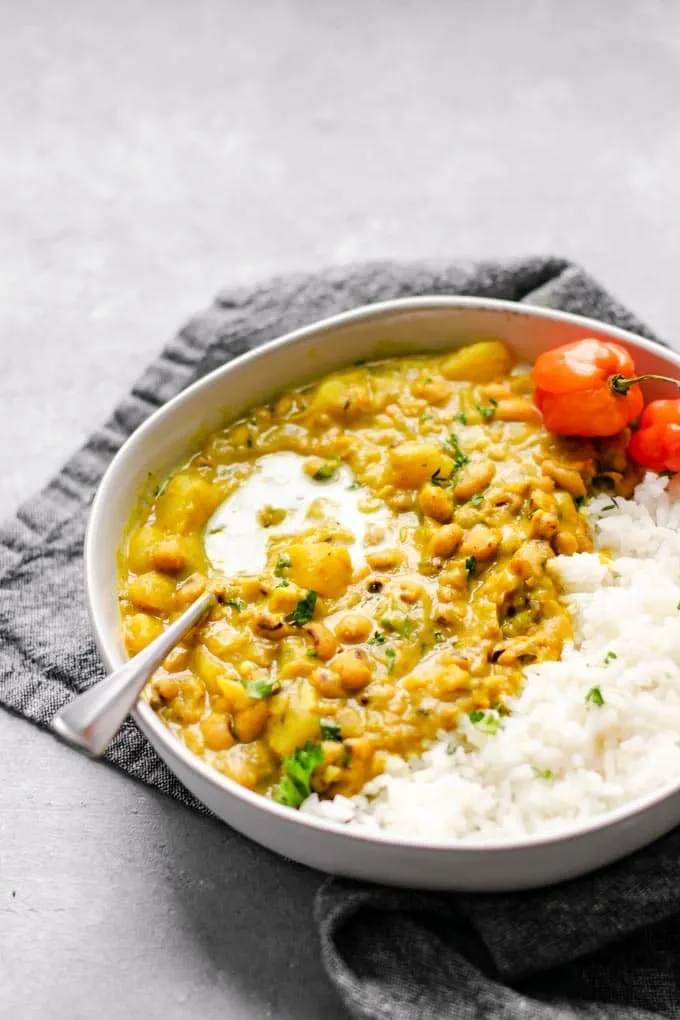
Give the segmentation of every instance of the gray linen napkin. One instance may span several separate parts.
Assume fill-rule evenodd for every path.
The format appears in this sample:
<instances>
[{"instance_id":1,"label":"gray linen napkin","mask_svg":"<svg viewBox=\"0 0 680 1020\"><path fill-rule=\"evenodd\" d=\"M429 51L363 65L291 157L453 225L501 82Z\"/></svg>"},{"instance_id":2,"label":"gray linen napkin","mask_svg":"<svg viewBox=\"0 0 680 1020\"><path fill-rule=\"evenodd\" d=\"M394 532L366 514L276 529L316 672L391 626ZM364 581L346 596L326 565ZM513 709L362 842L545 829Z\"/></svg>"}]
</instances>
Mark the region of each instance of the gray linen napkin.
<instances>
[{"instance_id":1,"label":"gray linen napkin","mask_svg":"<svg viewBox=\"0 0 680 1020\"><path fill-rule=\"evenodd\" d=\"M680 833L674 833L630 859L591 876L548 890L512 896L445 896L389 890L337 881L324 884L316 902L325 968L354 1016L384 1020L433 1020L437 1018L535 1018L680 1016L676 957L680 944ZM37 497L27 502L0 530L0 703L44 726L64 703L99 679L103 670L90 634L83 593L82 547L89 504L106 466L123 442L153 410L206 372L288 330L360 304L416 294L471 294L553 306L615 323L653 338L651 332L582 270L562 259L550 257L474 264L380 263L275 279L257 288L223 291L210 309L190 322L152 364L107 421ZM107 754L113 764L199 810L204 810L169 772L131 722L127 724Z\"/></svg>"}]
</instances>

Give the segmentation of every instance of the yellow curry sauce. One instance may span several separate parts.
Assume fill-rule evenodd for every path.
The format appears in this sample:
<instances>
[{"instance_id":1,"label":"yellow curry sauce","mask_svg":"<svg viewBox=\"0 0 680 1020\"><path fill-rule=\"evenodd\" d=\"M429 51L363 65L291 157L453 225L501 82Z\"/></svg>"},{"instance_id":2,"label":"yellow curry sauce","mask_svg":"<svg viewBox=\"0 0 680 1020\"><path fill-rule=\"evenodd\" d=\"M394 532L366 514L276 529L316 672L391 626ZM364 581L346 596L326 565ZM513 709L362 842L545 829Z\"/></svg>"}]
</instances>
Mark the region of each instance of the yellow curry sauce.
<instances>
[{"instance_id":1,"label":"yellow curry sauce","mask_svg":"<svg viewBox=\"0 0 680 1020\"><path fill-rule=\"evenodd\" d=\"M524 665L559 657L571 626L546 563L552 556L591 549L586 521L578 508L595 480L628 495L638 478L625 457L627 434L598 442L562 440L546 431L532 403L530 373L513 367L511 353L498 341L483 341L447 355L396 358L373 364L359 364L282 397L214 435L168 480L135 521L123 553L119 596L128 653L139 652L208 585L218 594L219 604L155 675L144 696L168 726L195 753L238 782L295 807L312 788L323 796L354 793L384 766L385 754L409 755L456 726L461 712L483 727L494 727L509 695L518 692Z\"/></svg>"}]
</instances>

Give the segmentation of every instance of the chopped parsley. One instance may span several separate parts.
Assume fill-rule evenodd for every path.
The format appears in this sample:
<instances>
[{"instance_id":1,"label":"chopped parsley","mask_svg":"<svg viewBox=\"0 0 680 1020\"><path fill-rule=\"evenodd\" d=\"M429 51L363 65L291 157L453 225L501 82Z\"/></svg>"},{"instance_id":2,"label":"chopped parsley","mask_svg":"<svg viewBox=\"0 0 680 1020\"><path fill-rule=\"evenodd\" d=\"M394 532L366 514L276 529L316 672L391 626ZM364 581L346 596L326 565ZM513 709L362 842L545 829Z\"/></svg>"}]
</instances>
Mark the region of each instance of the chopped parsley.
<instances>
[{"instance_id":1,"label":"chopped parsley","mask_svg":"<svg viewBox=\"0 0 680 1020\"><path fill-rule=\"evenodd\" d=\"M462 411L454 414L454 420L458 423L462 425L467 425L467 415Z\"/></svg>"},{"instance_id":2,"label":"chopped parsley","mask_svg":"<svg viewBox=\"0 0 680 1020\"><path fill-rule=\"evenodd\" d=\"M343 740L340 725L332 718L321 718L320 723L321 735L323 740L340 742Z\"/></svg>"},{"instance_id":3,"label":"chopped parsley","mask_svg":"<svg viewBox=\"0 0 680 1020\"><path fill-rule=\"evenodd\" d=\"M477 558L474 556L470 556L465 559L465 569L468 581L476 569L477 563Z\"/></svg>"},{"instance_id":4,"label":"chopped parsley","mask_svg":"<svg viewBox=\"0 0 680 1020\"><path fill-rule=\"evenodd\" d=\"M312 648L311 648L306 651L306 653L307 657L312 658L316 658L318 657L318 653L316 649Z\"/></svg>"},{"instance_id":5,"label":"chopped parsley","mask_svg":"<svg viewBox=\"0 0 680 1020\"><path fill-rule=\"evenodd\" d=\"M457 472L463 467L469 463L470 459L461 449L457 435L452 432L448 440L449 445L453 451L454 459L454 471Z\"/></svg>"},{"instance_id":6,"label":"chopped parsley","mask_svg":"<svg viewBox=\"0 0 680 1020\"><path fill-rule=\"evenodd\" d=\"M420 419L420 423L425 423L434 420L434 416L430 413L426 411L421 414Z\"/></svg>"},{"instance_id":7,"label":"chopped parsley","mask_svg":"<svg viewBox=\"0 0 680 1020\"><path fill-rule=\"evenodd\" d=\"M601 512L604 512L612 510L618 510L618 504L616 501L615 497L611 496L611 502L601 508Z\"/></svg>"},{"instance_id":8,"label":"chopped parsley","mask_svg":"<svg viewBox=\"0 0 680 1020\"><path fill-rule=\"evenodd\" d=\"M441 469L438 467L432 475L430 480L432 485L442 488L450 488L453 484L453 478L446 478L441 475Z\"/></svg>"},{"instance_id":9,"label":"chopped parsley","mask_svg":"<svg viewBox=\"0 0 680 1020\"><path fill-rule=\"evenodd\" d=\"M396 653L394 649L390 647L385 649L385 654L387 658L387 675L389 676L393 675L395 663Z\"/></svg>"},{"instance_id":10,"label":"chopped parsley","mask_svg":"<svg viewBox=\"0 0 680 1020\"><path fill-rule=\"evenodd\" d=\"M484 407L480 405L476 405L477 410L483 419L487 421L492 419L494 417L498 403L494 398L490 398L488 407Z\"/></svg>"},{"instance_id":11,"label":"chopped parsley","mask_svg":"<svg viewBox=\"0 0 680 1020\"><path fill-rule=\"evenodd\" d=\"M574 498L574 503L577 509L581 508L585 501L585 496L577 496L575 497Z\"/></svg>"},{"instance_id":12,"label":"chopped parsley","mask_svg":"<svg viewBox=\"0 0 680 1020\"><path fill-rule=\"evenodd\" d=\"M284 588L290 586L290 582L287 578L282 578L275 586L275 588Z\"/></svg>"},{"instance_id":13,"label":"chopped parsley","mask_svg":"<svg viewBox=\"0 0 680 1020\"><path fill-rule=\"evenodd\" d=\"M238 598L224 596L218 599L222 604L233 608L236 612L240 612L246 608L246 603L242 600Z\"/></svg>"},{"instance_id":14,"label":"chopped parsley","mask_svg":"<svg viewBox=\"0 0 680 1020\"><path fill-rule=\"evenodd\" d=\"M282 778L274 789L272 796L277 803L294 808L298 808L304 800L311 795L311 777L315 768L322 764L324 757L320 744L308 742L304 746L297 748L293 754L283 759L282 766Z\"/></svg>"},{"instance_id":15,"label":"chopped parsley","mask_svg":"<svg viewBox=\"0 0 680 1020\"><path fill-rule=\"evenodd\" d=\"M283 571L291 567L291 558L287 555L283 554L278 557L274 572L276 576L280 577L283 576Z\"/></svg>"},{"instance_id":16,"label":"chopped parsley","mask_svg":"<svg viewBox=\"0 0 680 1020\"><path fill-rule=\"evenodd\" d=\"M296 626L301 626L311 621L313 617L314 611L318 596L316 591L310 589L302 599L297 604L294 610L286 616L285 621Z\"/></svg>"},{"instance_id":17,"label":"chopped parsley","mask_svg":"<svg viewBox=\"0 0 680 1020\"><path fill-rule=\"evenodd\" d=\"M479 507L483 501L483 497L482 493L478 493L471 498L470 504L475 507Z\"/></svg>"},{"instance_id":18,"label":"chopped parsley","mask_svg":"<svg viewBox=\"0 0 680 1020\"><path fill-rule=\"evenodd\" d=\"M386 641L385 635L378 631L376 631L368 641L369 644L380 645L384 644Z\"/></svg>"},{"instance_id":19,"label":"chopped parsley","mask_svg":"<svg viewBox=\"0 0 680 1020\"><path fill-rule=\"evenodd\" d=\"M551 780L554 778L554 774L552 770L548 769L544 769L542 770L534 767L534 771L536 778L547 780Z\"/></svg>"},{"instance_id":20,"label":"chopped parsley","mask_svg":"<svg viewBox=\"0 0 680 1020\"><path fill-rule=\"evenodd\" d=\"M219 533L225 530L226 525L222 524L214 527L209 530L207 534L211 535Z\"/></svg>"},{"instance_id":21,"label":"chopped parsley","mask_svg":"<svg viewBox=\"0 0 680 1020\"><path fill-rule=\"evenodd\" d=\"M474 710L469 713L470 722L483 733L491 735L495 734L500 724L500 715L494 710L482 711L484 710Z\"/></svg>"},{"instance_id":22,"label":"chopped parsley","mask_svg":"<svg viewBox=\"0 0 680 1020\"><path fill-rule=\"evenodd\" d=\"M380 622L382 627L387 631L398 634L401 638L406 638L412 633L413 627L413 623L411 619L406 617L396 619L388 617L383 617Z\"/></svg>"},{"instance_id":23,"label":"chopped parsley","mask_svg":"<svg viewBox=\"0 0 680 1020\"><path fill-rule=\"evenodd\" d=\"M347 491L354 491L362 487L360 483L358 481L354 481L348 486L347 487Z\"/></svg>"},{"instance_id":24,"label":"chopped parsley","mask_svg":"<svg viewBox=\"0 0 680 1020\"><path fill-rule=\"evenodd\" d=\"M608 651L604 658L604 663L605 665L617 659L617 654L612 651Z\"/></svg>"},{"instance_id":25,"label":"chopped parsley","mask_svg":"<svg viewBox=\"0 0 680 1020\"><path fill-rule=\"evenodd\" d=\"M246 441L246 445L249 450L253 447L253 441L251 437L249 436Z\"/></svg>"},{"instance_id":26,"label":"chopped parsley","mask_svg":"<svg viewBox=\"0 0 680 1020\"><path fill-rule=\"evenodd\" d=\"M593 704L601 707L606 703L599 686L595 686L587 693L585 700L586 704Z\"/></svg>"},{"instance_id":27,"label":"chopped parsley","mask_svg":"<svg viewBox=\"0 0 680 1020\"><path fill-rule=\"evenodd\" d=\"M434 638L435 643L440 643L444 641L444 637L441 631L435 631L433 636Z\"/></svg>"},{"instance_id":28,"label":"chopped parsley","mask_svg":"<svg viewBox=\"0 0 680 1020\"><path fill-rule=\"evenodd\" d=\"M259 700L269 698L279 690L281 686L280 682L275 679L264 679L260 678L245 682L243 685L250 698Z\"/></svg>"},{"instance_id":29,"label":"chopped parsley","mask_svg":"<svg viewBox=\"0 0 680 1020\"><path fill-rule=\"evenodd\" d=\"M315 481L325 481L332 478L338 466L337 462L333 461L326 461L323 465L316 470L312 476Z\"/></svg>"}]
</instances>

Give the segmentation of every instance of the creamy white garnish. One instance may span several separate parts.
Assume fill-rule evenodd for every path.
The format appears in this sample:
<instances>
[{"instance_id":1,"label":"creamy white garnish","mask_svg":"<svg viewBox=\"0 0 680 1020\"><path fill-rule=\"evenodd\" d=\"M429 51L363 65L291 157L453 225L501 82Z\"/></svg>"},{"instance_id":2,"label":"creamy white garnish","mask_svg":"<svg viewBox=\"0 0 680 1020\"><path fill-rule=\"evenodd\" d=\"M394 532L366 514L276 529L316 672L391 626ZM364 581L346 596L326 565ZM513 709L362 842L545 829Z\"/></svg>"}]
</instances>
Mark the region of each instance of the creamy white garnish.
<instances>
[{"instance_id":1,"label":"creamy white garnish","mask_svg":"<svg viewBox=\"0 0 680 1020\"><path fill-rule=\"evenodd\" d=\"M207 523L204 540L206 554L215 568L229 575L261 572L266 565L268 545L271 539L298 535L320 525L328 526L348 548L354 565L361 565L364 561L364 541L367 528L374 525L386 526L396 519L386 506L366 514L358 507L361 500L367 498L365 490L352 487L356 479L344 464L338 465L332 478L326 481L314 481L304 470L305 458L291 452L280 452L263 456L256 461L252 473L217 509ZM282 522L264 527L257 516L267 506L286 513ZM370 545L382 545L382 541Z\"/></svg>"}]
</instances>

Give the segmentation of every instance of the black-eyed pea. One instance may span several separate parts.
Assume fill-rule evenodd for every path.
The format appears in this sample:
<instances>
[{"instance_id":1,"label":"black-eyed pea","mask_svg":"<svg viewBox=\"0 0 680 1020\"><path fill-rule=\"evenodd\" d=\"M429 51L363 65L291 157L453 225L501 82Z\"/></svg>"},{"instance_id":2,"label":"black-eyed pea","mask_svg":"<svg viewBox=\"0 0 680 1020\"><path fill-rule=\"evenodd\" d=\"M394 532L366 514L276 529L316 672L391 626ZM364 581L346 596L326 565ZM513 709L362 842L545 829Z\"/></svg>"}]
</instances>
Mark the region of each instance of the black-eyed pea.
<instances>
[{"instance_id":1,"label":"black-eyed pea","mask_svg":"<svg viewBox=\"0 0 680 1020\"><path fill-rule=\"evenodd\" d=\"M565 555L571 555L578 551L579 545L577 538L570 532L563 530L558 533L555 539L555 547L558 553Z\"/></svg>"},{"instance_id":2,"label":"black-eyed pea","mask_svg":"<svg viewBox=\"0 0 680 1020\"><path fill-rule=\"evenodd\" d=\"M455 553L463 537L463 530L457 523L449 523L440 528L433 537L430 543L430 556L441 558L448 558Z\"/></svg>"},{"instance_id":3,"label":"black-eyed pea","mask_svg":"<svg viewBox=\"0 0 680 1020\"><path fill-rule=\"evenodd\" d=\"M568 466L552 460L545 460L542 466L543 474L553 479L556 484L573 496L578 498L586 495L586 488L581 474L575 469Z\"/></svg>"},{"instance_id":4,"label":"black-eyed pea","mask_svg":"<svg viewBox=\"0 0 680 1020\"><path fill-rule=\"evenodd\" d=\"M489 461L480 461L466 466L461 471L453 491L456 498L461 501L467 501L485 489L491 482L495 474L495 465Z\"/></svg>"},{"instance_id":5,"label":"black-eyed pea","mask_svg":"<svg viewBox=\"0 0 680 1020\"><path fill-rule=\"evenodd\" d=\"M164 668L169 672L176 672L182 670L186 667L190 653L188 648L183 645L177 645L169 654L164 661Z\"/></svg>"},{"instance_id":6,"label":"black-eyed pea","mask_svg":"<svg viewBox=\"0 0 680 1020\"><path fill-rule=\"evenodd\" d=\"M399 589L399 598L408 604L414 604L419 601L423 593L423 587L415 578L405 578L400 582Z\"/></svg>"},{"instance_id":7,"label":"black-eyed pea","mask_svg":"<svg viewBox=\"0 0 680 1020\"><path fill-rule=\"evenodd\" d=\"M203 575L199 573L193 573L177 587L176 599L177 603L182 606L188 605L196 600L203 592L207 585L207 578Z\"/></svg>"},{"instance_id":8,"label":"black-eyed pea","mask_svg":"<svg viewBox=\"0 0 680 1020\"><path fill-rule=\"evenodd\" d=\"M215 751L220 751L225 750L234 745L235 741L230 729L228 717L223 714L213 713L200 723L200 727L205 745L209 749Z\"/></svg>"},{"instance_id":9,"label":"black-eyed pea","mask_svg":"<svg viewBox=\"0 0 680 1020\"><path fill-rule=\"evenodd\" d=\"M372 620L360 613L346 613L338 622L335 627L335 632L337 639L344 643L360 643L365 641L369 638L373 628Z\"/></svg>"},{"instance_id":10,"label":"black-eyed pea","mask_svg":"<svg viewBox=\"0 0 680 1020\"><path fill-rule=\"evenodd\" d=\"M172 701L180 694L180 686L178 681L171 677L160 677L155 683L155 687L163 701L168 702Z\"/></svg>"},{"instance_id":11,"label":"black-eyed pea","mask_svg":"<svg viewBox=\"0 0 680 1020\"><path fill-rule=\"evenodd\" d=\"M559 531L560 525L557 515L543 510L538 510L532 515L530 532L532 537L552 539Z\"/></svg>"},{"instance_id":12,"label":"black-eyed pea","mask_svg":"<svg viewBox=\"0 0 680 1020\"><path fill-rule=\"evenodd\" d=\"M316 656L320 661L325 661L331 658L337 650L337 641L336 637L324 624L318 623L311 623L305 629L305 631L312 641Z\"/></svg>"},{"instance_id":13,"label":"black-eyed pea","mask_svg":"<svg viewBox=\"0 0 680 1020\"><path fill-rule=\"evenodd\" d=\"M232 724L233 732L240 741L246 743L256 739L262 732L269 716L269 706L266 699L261 699L235 715Z\"/></svg>"},{"instance_id":14,"label":"black-eyed pea","mask_svg":"<svg viewBox=\"0 0 680 1020\"><path fill-rule=\"evenodd\" d=\"M151 554L151 558L154 568L160 571L171 574L176 573L183 569L186 565L186 557L180 541L177 537L170 537L161 540L152 550Z\"/></svg>"},{"instance_id":15,"label":"black-eyed pea","mask_svg":"<svg viewBox=\"0 0 680 1020\"><path fill-rule=\"evenodd\" d=\"M536 422L540 420L540 413L532 402L521 397L511 397L511 398L499 400L495 409L495 419L500 421L513 422Z\"/></svg>"},{"instance_id":16,"label":"black-eyed pea","mask_svg":"<svg viewBox=\"0 0 680 1020\"><path fill-rule=\"evenodd\" d=\"M362 689L368 685L372 678L372 665L371 660L365 651L359 647L339 653L332 662L330 668L337 678L344 692L354 692Z\"/></svg>"},{"instance_id":17,"label":"black-eyed pea","mask_svg":"<svg viewBox=\"0 0 680 1020\"><path fill-rule=\"evenodd\" d=\"M318 667L312 671L309 677L309 682L318 692L323 698L332 699L343 698L346 696L346 692L340 681L339 677L336 673L325 667Z\"/></svg>"},{"instance_id":18,"label":"black-eyed pea","mask_svg":"<svg viewBox=\"0 0 680 1020\"><path fill-rule=\"evenodd\" d=\"M442 524L450 522L453 516L453 502L451 494L447 489L437 486L431 483L426 483L420 492L418 498L419 507L424 515Z\"/></svg>"},{"instance_id":19,"label":"black-eyed pea","mask_svg":"<svg viewBox=\"0 0 680 1020\"><path fill-rule=\"evenodd\" d=\"M281 616L273 614L264 610L257 613L253 621L253 630L256 635L271 640L280 640L288 636L290 632L290 628Z\"/></svg>"},{"instance_id":20,"label":"black-eyed pea","mask_svg":"<svg viewBox=\"0 0 680 1020\"><path fill-rule=\"evenodd\" d=\"M411 387L411 391L414 396L421 399L434 406L440 406L447 403L451 395L453 388L449 381L442 379L427 378L415 380Z\"/></svg>"},{"instance_id":21,"label":"black-eyed pea","mask_svg":"<svg viewBox=\"0 0 680 1020\"><path fill-rule=\"evenodd\" d=\"M496 553L500 545L501 537L498 531L481 524L477 524L466 533L460 545L460 555L466 557L473 557L478 561L485 561L491 559Z\"/></svg>"},{"instance_id":22,"label":"black-eyed pea","mask_svg":"<svg viewBox=\"0 0 680 1020\"><path fill-rule=\"evenodd\" d=\"M394 569L403 563L405 555L402 550L394 548L385 548L376 550L366 555L366 560L372 570L390 570Z\"/></svg>"}]
</instances>

